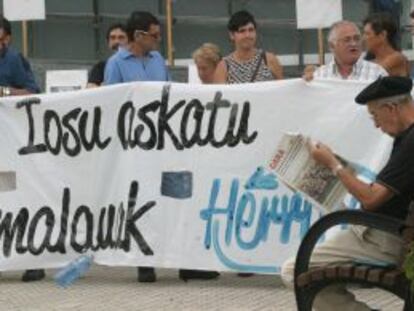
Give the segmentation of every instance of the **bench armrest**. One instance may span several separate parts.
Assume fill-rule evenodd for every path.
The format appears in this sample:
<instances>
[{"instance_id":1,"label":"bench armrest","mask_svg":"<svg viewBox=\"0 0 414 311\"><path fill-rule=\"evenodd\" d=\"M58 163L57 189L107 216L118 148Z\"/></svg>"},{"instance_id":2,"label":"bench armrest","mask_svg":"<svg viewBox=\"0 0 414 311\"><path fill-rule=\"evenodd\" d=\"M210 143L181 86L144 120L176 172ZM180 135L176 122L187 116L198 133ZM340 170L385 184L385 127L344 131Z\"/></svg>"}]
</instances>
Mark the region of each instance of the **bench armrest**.
<instances>
[{"instance_id":1,"label":"bench armrest","mask_svg":"<svg viewBox=\"0 0 414 311\"><path fill-rule=\"evenodd\" d=\"M380 214L358 210L341 210L325 215L313 224L305 236L301 243L296 257L294 274L295 286L295 290L297 290L297 277L308 270L310 258L314 248L317 242L324 233L329 229L340 224L345 224L360 225L375 229L384 231L400 237L402 232L405 227L404 221Z\"/></svg>"}]
</instances>

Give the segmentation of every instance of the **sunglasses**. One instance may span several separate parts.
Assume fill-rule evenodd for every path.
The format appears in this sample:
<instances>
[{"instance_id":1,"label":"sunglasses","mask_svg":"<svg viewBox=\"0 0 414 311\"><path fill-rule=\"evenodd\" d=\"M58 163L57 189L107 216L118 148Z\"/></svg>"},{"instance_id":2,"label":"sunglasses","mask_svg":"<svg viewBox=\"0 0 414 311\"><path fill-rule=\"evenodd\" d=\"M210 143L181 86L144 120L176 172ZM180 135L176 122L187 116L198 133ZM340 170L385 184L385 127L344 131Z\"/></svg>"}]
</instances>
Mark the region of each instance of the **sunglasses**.
<instances>
[{"instance_id":1,"label":"sunglasses","mask_svg":"<svg viewBox=\"0 0 414 311\"><path fill-rule=\"evenodd\" d=\"M137 31L137 32L144 35L149 36L156 40L157 40L161 38L161 34L159 33L150 33L146 31L138 30Z\"/></svg>"}]
</instances>

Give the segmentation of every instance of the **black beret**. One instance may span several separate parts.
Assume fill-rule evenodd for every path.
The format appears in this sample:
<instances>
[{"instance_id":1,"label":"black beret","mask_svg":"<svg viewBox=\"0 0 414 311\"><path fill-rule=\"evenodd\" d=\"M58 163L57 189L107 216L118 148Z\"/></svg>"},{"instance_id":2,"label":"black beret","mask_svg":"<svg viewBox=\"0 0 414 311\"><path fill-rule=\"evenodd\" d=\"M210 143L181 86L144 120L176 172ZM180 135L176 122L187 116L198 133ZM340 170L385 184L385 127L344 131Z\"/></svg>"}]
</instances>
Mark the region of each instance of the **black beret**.
<instances>
[{"instance_id":1,"label":"black beret","mask_svg":"<svg viewBox=\"0 0 414 311\"><path fill-rule=\"evenodd\" d=\"M411 91L413 84L412 79L405 77L381 77L369 85L356 96L355 101L360 104L366 104L367 102L384 98L396 96L400 95L409 94Z\"/></svg>"}]
</instances>

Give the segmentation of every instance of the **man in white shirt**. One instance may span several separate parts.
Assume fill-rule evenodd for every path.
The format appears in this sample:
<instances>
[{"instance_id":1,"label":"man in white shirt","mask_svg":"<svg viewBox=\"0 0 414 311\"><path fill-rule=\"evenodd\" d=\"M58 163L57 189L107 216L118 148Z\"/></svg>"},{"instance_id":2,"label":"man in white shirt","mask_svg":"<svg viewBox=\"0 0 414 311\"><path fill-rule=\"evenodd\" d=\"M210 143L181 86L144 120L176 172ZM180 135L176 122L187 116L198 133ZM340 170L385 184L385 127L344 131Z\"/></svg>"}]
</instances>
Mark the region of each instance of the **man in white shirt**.
<instances>
[{"instance_id":1,"label":"man in white shirt","mask_svg":"<svg viewBox=\"0 0 414 311\"><path fill-rule=\"evenodd\" d=\"M330 49L333 55L333 60L329 63L318 68L309 65L305 70L303 77L305 80L309 81L315 78L340 79L345 80L374 80L381 76L389 76L384 68L377 64L365 60L361 57L362 53L361 34L359 29L353 22L347 21L341 21L332 25L328 35L328 41Z\"/></svg>"}]
</instances>

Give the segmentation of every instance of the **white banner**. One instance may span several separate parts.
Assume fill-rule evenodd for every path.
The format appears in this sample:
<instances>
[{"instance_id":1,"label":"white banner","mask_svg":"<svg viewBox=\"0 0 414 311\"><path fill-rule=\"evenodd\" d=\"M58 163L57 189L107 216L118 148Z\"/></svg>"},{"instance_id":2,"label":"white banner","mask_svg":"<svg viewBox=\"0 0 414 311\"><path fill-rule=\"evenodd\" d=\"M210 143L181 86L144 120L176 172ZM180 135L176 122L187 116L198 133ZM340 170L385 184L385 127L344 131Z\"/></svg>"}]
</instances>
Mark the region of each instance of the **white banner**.
<instances>
[{"instance_id":1,"label":"white banner","mask_svg":"<svg viewBox=\"0 0 414 311\"><path fill-rule=\"evenodd\" d=\"M88 78L88 70L47 70L46 73L46 93L53 93L67 91L71 91L83 89L86 87Z\"/></svg>"},{"instance_id":2,"label":"white banner","mask_svg":"<svg viewBox=\"0 0 414 311\"><path fill-rule=\"evenodd\" d=\"M149 83L133 83L95 89L19 98L2 98L0 104L0 142L2 149L0 156L0 182L5 184L0 193L0 270L61 267L83 253L93 253L97 263L106 265L147 266L278 273L282 262L296 252L300 239L321 212L300 195L293 193L266 172L258 169L268 163L283 131L301 132L327 144L344 157L366 167L366 178L380 166L389 149L391 140L374 127L365 108L354 103L353 98L365 85L360 83L319 81L309 83L296 79L276 82L228 86Z\"/></svg>"},{"instance_id":3,"label":"white banner","mask_svg":"<svg viewBox=\"0 0 414 311\"><path fill-rule=\"evenodd\" d=\"M45 7L45 0L3 0L4 16L11 21L32 20L43 20L46 18Z\"/></svg>"},{"instance_id":4,"label":"white banner","mask_svg":"<svg viewBox=\"0 0 414 311\"><path fill-rule=\"evenodd\" d=\"M343 19L342 16L342 0L296 0L296 6L297 28L300 29L309 29L328 28L334 23Z\"/></svg>"}]
</instances>

